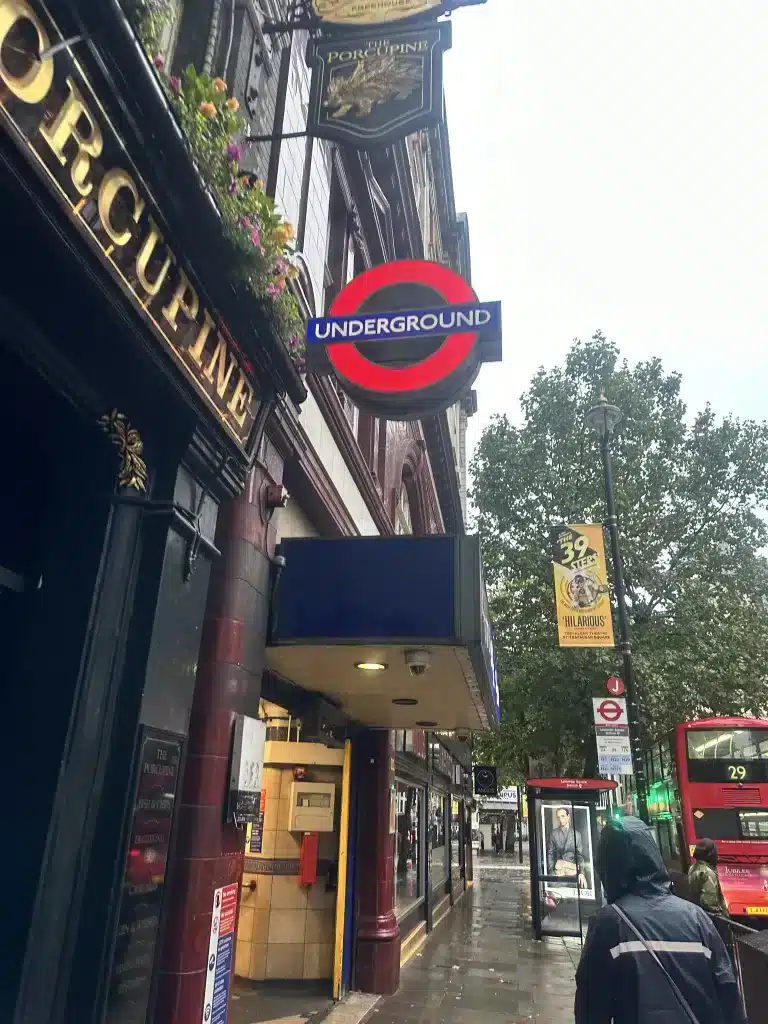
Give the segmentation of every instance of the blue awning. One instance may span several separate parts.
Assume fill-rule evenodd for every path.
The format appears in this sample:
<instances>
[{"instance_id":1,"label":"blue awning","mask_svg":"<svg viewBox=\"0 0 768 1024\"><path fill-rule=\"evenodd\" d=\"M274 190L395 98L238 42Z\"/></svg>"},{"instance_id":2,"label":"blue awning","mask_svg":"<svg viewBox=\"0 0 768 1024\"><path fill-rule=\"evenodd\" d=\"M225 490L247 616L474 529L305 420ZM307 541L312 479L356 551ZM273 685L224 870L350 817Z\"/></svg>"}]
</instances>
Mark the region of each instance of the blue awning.
<instances>
[{"instance_id":1,"label":"blue awning","mask_svg":"<svg viewBox=\"0 0 768 1024\"><path fill-rule=\"evenodd\" d=\"M280 546L286 561L274 599L268 661L271 670L305 688L326 693L352 717L369 725L397 728L486 729L499 719L498 682L478 537L437 535L381 538L287 539ZM425 672L413 672L413 663L428 662Z\"/></svg>"}]
</instances>

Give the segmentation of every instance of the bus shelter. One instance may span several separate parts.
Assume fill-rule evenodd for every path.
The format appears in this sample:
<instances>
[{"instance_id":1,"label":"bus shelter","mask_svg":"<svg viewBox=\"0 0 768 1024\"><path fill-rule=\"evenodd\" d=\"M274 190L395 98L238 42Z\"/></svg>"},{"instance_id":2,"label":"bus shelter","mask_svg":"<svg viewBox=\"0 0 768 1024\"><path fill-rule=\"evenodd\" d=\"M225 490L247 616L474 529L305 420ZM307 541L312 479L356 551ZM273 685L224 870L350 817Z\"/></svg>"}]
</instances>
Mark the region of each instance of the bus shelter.
<instances>
[{"instance_id":1,"label":"bus shelter","mask_svg":"<svg viewBox=\"0 0 768 1024\"><path fill-rule=\"evenodd\" d=\"M588 921L603 904L603 895L595 864L597 843L599 837L598 808L606 791L616 789L616 782L603 779L535 778L527 781L531 886L531 906L534 937L538 940L545 936L584 938Z\"/></svg>"}]
</instances>

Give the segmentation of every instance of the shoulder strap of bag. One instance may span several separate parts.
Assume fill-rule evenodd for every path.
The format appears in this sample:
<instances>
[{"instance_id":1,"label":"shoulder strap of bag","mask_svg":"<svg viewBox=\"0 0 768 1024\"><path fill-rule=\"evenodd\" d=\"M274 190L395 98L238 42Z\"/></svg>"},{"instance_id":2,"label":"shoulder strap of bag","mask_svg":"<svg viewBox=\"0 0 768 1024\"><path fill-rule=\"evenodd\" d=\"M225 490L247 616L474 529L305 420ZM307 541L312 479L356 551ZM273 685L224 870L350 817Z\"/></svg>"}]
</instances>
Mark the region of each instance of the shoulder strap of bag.
<instances>
[{"instance_id":1,"label":"shoulder strap of bag","mask_svg":"<svg viewBox=\"0 0 768 1024\"><path fill-rule=\"evenodd\" d=\"M700 1024L698 1019L676 983L663 964L655 951L626 914L617 904L612 904L612 908L642 943L664 975L677 999L692 1024Z\"/></svg>"}]
</instances>

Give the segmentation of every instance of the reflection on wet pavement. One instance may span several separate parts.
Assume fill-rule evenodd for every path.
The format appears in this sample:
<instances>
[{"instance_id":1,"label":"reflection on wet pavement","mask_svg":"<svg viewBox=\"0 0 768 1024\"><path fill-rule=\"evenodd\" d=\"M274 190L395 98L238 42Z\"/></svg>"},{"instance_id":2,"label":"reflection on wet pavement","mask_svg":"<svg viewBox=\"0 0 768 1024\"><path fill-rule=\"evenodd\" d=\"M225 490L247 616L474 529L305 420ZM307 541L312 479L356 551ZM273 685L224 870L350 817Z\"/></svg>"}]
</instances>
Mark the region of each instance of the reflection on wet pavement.
<instances>
[{"instance_id":1,"label":"reflection on wet pavement","mask_svg":"<svg viewBox=\"0 0 768 1024\"><path fill-rule=\"evenodd\" d=\"M396 995L380 1002L371 1018L371 1024L513 1024L525 1021L540 1024L569 1024L573 1021L574 974L581 948L578 940L550 938L538 943L531 939L529 873L508 858L485 858L476 863L474 888L465 895L451 915L431 934L422 950L402 969L400 989Z\"/></svg>"}]
</instances>

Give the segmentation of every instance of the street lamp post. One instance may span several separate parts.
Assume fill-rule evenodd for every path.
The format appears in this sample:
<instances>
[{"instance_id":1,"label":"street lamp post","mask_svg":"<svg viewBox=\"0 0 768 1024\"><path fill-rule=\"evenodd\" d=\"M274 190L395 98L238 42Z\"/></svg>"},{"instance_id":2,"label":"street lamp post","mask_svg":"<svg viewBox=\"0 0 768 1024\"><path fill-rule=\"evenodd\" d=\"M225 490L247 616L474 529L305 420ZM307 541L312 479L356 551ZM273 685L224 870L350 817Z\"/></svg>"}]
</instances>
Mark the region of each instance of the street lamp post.
<instances>
[{"instance_id":1,"label":"street lamp post","mask_svg":"<svg viewBox=\"0 0 768 1024\"><path fill-rule=\"evenodd\" d=\"M647 794L647 782L641 750L639 707L636 700L629 623L626 604L626 590L619 542L618 523L615 507L610 442L615 428L622 418L622 412L618 407L608 404L605 396L601 393L598 405L585 415L585 424L598 432L603 466L607 515L606 524L609 530L614 574L613 580L618 612L621 639L619 645L623 658L623 671L627 697L629 731L639 818L648 821Z\"/></svg>"}]
</instances>

